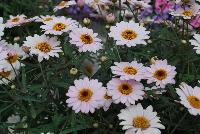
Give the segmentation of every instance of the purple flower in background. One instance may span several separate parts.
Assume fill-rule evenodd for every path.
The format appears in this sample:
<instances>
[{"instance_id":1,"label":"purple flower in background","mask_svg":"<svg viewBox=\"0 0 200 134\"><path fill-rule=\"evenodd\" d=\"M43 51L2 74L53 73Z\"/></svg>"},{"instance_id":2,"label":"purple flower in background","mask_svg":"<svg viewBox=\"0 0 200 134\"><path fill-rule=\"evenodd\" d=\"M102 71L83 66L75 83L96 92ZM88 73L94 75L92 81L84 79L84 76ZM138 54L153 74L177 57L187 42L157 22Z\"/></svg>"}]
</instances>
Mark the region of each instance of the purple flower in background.
<instances>
[{"instance_id":1,"label":"purple flower in background","mask_svg":"<svg viewBox=\"0 0 200 134\"><path fill-rule=\"evenodd\" d=\"M173 9L174 7L174 3L171 2L167 0L156 0L155 5L155 12L158 14L168 13L170 9Z\"/></svg>"},{"instance_id":2,"label":"purple flower in background","mask_svg":"<svg viewBox=\"0 0 200 134\"><path fill-rule=\"evenodd\" d=\"M197 16L190 21L190 25L194 27L195 28L199 28L200 26L200 15Z\"/></svg>"}]
</instances>

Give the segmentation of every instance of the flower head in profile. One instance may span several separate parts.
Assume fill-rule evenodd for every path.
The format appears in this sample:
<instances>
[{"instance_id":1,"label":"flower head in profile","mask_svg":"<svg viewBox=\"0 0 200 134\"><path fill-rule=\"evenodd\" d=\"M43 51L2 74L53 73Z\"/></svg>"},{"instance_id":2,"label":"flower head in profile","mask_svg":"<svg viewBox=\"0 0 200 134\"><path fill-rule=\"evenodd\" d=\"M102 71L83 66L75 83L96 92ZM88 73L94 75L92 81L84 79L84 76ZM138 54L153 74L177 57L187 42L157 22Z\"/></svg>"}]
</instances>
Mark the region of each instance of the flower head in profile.
<instances>
[{"instance_id":1,"label":"flower head in profile","mask_svg":"<svg viewBox=\"0 0 200 134\"><path fill-rule=\"evenodd\" d=\"M101 42L103 41L97 37L99 35L96 33L94 33L92 29L90 29L83 27L84 28L79 28L72 30L72 31L69 36L71 38L70 43L76 45L78 47L79 51L80 52L84 52L89 51L87 52L92 52L96 53L98 50L102 49L103 45Z\"/></svg>"},{"instance_id":2,"label":"flower head in profile","mask_svg":"<svg viewBox=\"0 0 200 134\"><path fill-rule=\"evenodd\" d=\"M195 115L200 115L200 89L199 87L195 87L193 88L185 83L181 83L180 87L176 89L176 91L179 96L181 100L180 103L185 106L188 110L190 114Z\"/></svg>"},{"instance_id":3,"label":"flower head in profile","mask_svg":"<svg viewBox=\"0 0 200 134\"><path fill-rule=\"evenodd\" d=\"M167 60L156 60L154 64L153 64L149 67L146 68L146 73L145 73L147 80L148 85L150 83L151 83L155 82L157 86L161 88L166 88L164 87L168 84L175 84L175 82L174 78L176 74L176 70L175 72L176 67L169 65L168 66Z\"/></svg>"},{"instance_id":4,"label":"flower head in profile","mask_svg":"<svg viewBox=\"0 0 200 134\"><path fill-rule=\"evenodd\" d=\"M140 103L139 104L130 106L125 109L122 109L120 113L119 115L118 113L118 118L123 121L119 124L123 126L122 130L126 130L125 134L161 134L161 131L158 129L165 129L165 126L162 125L160 119L157 115L157 112L153 112L153 108L150 104L145 110Z\"/></svg>"},{"instance_id":5,"label":"flower head in profile","mask_svg":"<svg viewBox=\"0 0 200 134\"><path fill-rule=\"evenodd\" d=\"M19 15L15 16L10 15L10 19L8 20L7 21L5 25L7 28L11 28L17 26L21 26L19 25L23 24L27 22L26 18L28 18L26 16L22 14L23 15Z\"/></svg>"},{"instance_id":6,"label":"flower head in profile","mask_svg":"<svg viewBox=\"0 0 200 134\"><path fill-rule=\"evenodd\" d=\"M139 44L143 44L145 45L147 44L145 40L150 38L148 34L151 32L147 31L146 32L146 28L142 26L141 27L138 23L132 22L134 21L126 22L122 21L122 22L116 24L116 26L111 26L109 36L110 37L114 38L115 42L116 40L116 45L127 45L129 47L135 46Z\"/></svg>"},{"instance_id":7,"label":"flower head in profile","mask_svg":"<svg viewBox=\"0 0 200 134\"><path fill-rule=\"evenodd\" d=\"M116 65L111 67L112 73L118 76L120 76L120 79L123 80L128 80L132 79L138 81L139 81L144 78L145 68L142 63L138 63L137 61L134 61L130 62L118 62L120 63L116 62L114 64Z\"/></svg>"},{"instance_id":8,"label":"flower head in profile","mask_svg":"<svg viewBox=\"0 0 200 134\"><path fill-rule=\"evenodd\" d=\"M14 80L16 76L15 72L16 73L18 73L17 69L14 73L14 70L13 69L11 70L7 70L7 68L4 68L4 65L0 65L0 84L8 85L6 84L10 83L10 81Z\"/></svg>"},{"instance_id":9,"label":"flower head in profile","mask_svg":"<svg viewBox=\"0 0 200 134\"><path fill-rule=\"evenodd\" d=\"M101 82L98 82L98 80L94 79L89 80L86 76L84 79L75 80L74 82L74 86L70 86L68 92L65 94L69 97L66 101L66 102L68 105L68 107L72 107L72 108L76 113L80 112L85 113L90 113L88 112L94 113L95 111L95 109L97 109L103 105L104 103L104 97L106 90L105 86L104 88Z\"/></svg>"},{"instance_id":10,"label":"flower head in profile","mask_svg":"<svg viewBox=\"0 0 200 134\"><path fill-rule=\"evenodd\" d=\"M76 4L75 0L70 0L68 1L62 1L57 5L54 7L54 12L58 11L59 10L64 8L68 8L69 6L76 5Z\"/></svg>"},{"instance_id":11,"label":"flower head in profile","mask_svg":"<svg viewBox=\"0 0 200 134\"><path fill-rule=\"evenodd\" d=\"M51 15L46 15L44 16L42 15L40 16L34 21L39 22L47 22L52 20L56 17L54 15L50 16Z\"/></svg>"},{"instance_id":12,"label":"flower head in profile","mask_svg":"<svg viewBox=\"0 0 200 134\"><path fill-rule=\"evenodd\" d=\"M73 20L70 18L66 18L64 16L60 17L56 17L51 20L52 21L48 21L42 22L45 24L40 27L46 32L43 34L47 34L60 35L65 32L67 33L67 32L71 31L71 30L76 28L78 23L76 22L78 21Z\"/></svg>"},{"instance_id":13,"label":"flower head in profile","mask_svg":"<svg viewBox=\"0 0 200 134\"><path fill-rule=\"evenodd\" d=\"M200 34L194 34L193 38L194 36L194 39L190 40L191 45L193 45L195 50L196 50L196 53L199 54L200 54Z\"/></svg>"},{"instance_id":14,"label":"flower head in profile","mask_svg":"<svg viewBox=\"0 0 200 134\"><path fill-rule=\"evenodd\" d=\"M144 88L142 84L141 83L134 80L121 80L117 78L113 78L107 85L108 92L107 92L109 96L111 96L113 100L113 102L117 104L121 102L127 106L132 105L130 104L135 104L136 101L141 100L142 100L145 93L143 92Z\"/></svg>"},{"instance_id":15,"label":"flower head in profile","mask_svg":"<svg viewBox=\"0 0 200 134\"><path fill-rule=\"evenodd\" d=\"M104 102L103 107L104 111L107 111L110 107L113 101L111 95L110 97L107 93L107 91L104 96Z\"/></svg>"},{"instance_id":16,"label":"flower head in profile","mask_svg":"<svg viewBox=\"0 0 200 134\"><path fill-rule=\"evenodd\" d=\"M45 35L36 35L36 33L33 37L31 36L26 37L26 41L24 41L24 45L22 45L28 47L31 55L37 55L38 57L38 61L40 62L44 59L48 60L51 57L59 57L59 52L62 52L61 47L59 47L60 43L60 41L58 41L56 37L49 37Z\"/></svg>"}]
</instances>

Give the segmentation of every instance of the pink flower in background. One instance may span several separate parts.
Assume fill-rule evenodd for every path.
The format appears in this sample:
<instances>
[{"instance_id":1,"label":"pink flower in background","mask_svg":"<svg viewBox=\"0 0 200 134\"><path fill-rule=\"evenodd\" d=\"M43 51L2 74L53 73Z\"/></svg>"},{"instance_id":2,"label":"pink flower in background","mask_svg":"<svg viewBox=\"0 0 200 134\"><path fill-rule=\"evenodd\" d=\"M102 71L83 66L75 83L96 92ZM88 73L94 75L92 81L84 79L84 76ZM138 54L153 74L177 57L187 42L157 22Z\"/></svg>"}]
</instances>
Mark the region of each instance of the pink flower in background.
<instances>
[{"instance_id":1,"label":"pink flower in background","mask_svg":"<svg viewBox=\"0 0 200 134\"><path fill-rule=\"evenodd\" d=\"M156 0L155 4L155 8L157 13L166 13L167 12L174 7L174 4L171 2L167 0Z\"/></svg>"},{"instance_id":2,"label":"pink flower in background","mask_svg":"<svg viewBox=\"0 0 200 134\"><path fill-rule=\"evenodd\" d=\"M195 28L196 28L200 27L200 15L197 16L193 19L190 21L190 25L194 27Z\"/></svg>"}]
</instances>

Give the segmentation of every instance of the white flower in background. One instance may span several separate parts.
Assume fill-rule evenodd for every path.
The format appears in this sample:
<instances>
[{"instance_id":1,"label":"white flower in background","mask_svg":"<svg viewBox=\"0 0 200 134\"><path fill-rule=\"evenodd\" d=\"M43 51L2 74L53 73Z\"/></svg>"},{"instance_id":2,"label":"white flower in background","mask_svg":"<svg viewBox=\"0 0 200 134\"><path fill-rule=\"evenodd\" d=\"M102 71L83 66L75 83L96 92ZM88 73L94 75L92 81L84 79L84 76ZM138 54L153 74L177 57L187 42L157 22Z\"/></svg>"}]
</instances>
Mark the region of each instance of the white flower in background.
<instances>
[{"instance_id":1,"label":"white flower in background","mask_svg":"<svg viewBox=\"0 0 200 134\"><path fill-rule=\"evenodd\" d=\"M21 68L21 67L25 65L21 63L20 60L24 60L27 56L25 52L24 53L23 49L19 46L20 45L15 43L14 45L8 44L4 47L4 48L7 53L7 57L6 55L5 59L0 61L0 66L5 66L3 67L7 69L5 70L10 70L17 69L17 70Z\"/></svg>"},{"instance_id":2,"label":"white flower in background","mask_svg":"<svg viewBox=\"0 0 200 134\"><path fill-rule=\"evenodd\" d=\"M120 79L123 80L128 80L133 79L137 81L141 81L141 79L144 79L145 68L142 63L138 63L137 61L131 61L133 62L128 63L130 62L118 62L120 63L116 62L114 64L116 65L111 67L112 73L118 76L120 76Z\"/></svg>"},{"instance_id":3,"label":"white flower in background","mask_svg":"<svg viewBox=\"0 0 200 134\"><path fill-rule=\"evenodd\" d=\"M196 4L195 4L189 8L185 8L181 7L176 10L171 11L170 13L172 16L179 17L183 17L185 19L190 19L198 14L199 14L200 6L200 5Z\"/></svg>"},{"instance_id":4,"label":"white flower in background","mask_svg":"<svg viewBox=\"0 0 200 134\"><path fill-rule=\"evenodd\" d=\"M66 101L66 102L68 105L68 107L72 107L72 108L76 113L80 112L85 113L90 113L88 112L94 113L95 111L95 109L97 109L103 105L104 103L104 97L106 90L106 88L102 86L104 85L96 79L92 79L90 80L86 77L83 79L75 80L74 82L74 86L70 86L68 92L65 94L69 97Z\"/></svg>"},{"instance_id":5,"label":"white flower in background","mask_svg":"<svg viewBox=\"0 0 200 134\"><path fill-rule=\"evenodd\" d=\"M145 90L148 91L153 91L155 94L160 95L166 92L168 90L160 88L155 86L151 87L145 87Z\"/></svg>"},{"instance_id":6,"label":"white flower in background","mask_svg":"<svg viewBox=\"0 0 200 134\"><path fill-rule=\"evenodd\" d=\"M3 23L3 19L4 18L0 17L0 40L1 38L4 34L5 23L4 25Z\"/></svg>"},{"instance_id":7,"label":"white flower in background","mask_svg":"<svg viewBox=\"0 0 200 134\"><path fill-rule=\"evenodd\" d=\"M68 8L69 6L76 5L76 4L75 0L70 0L68 1L61 1L56 7L55 5L54 12L56 12L56 11L64 8Z\"/></svg>"},{"instance_id":8,"label":"white flower in background","mask_svg":"<svg viewBox=\"0 0 200 134\"><path fill-rule=\"evenodd\" d=\"M70 39L71 37L70 43L76 45L78 47L79 51L80 52L84 52L89 51L87 52L92 52L96 53L98 50L102 49L103 45L101 42L103 41L97 37L99 35L96 33L94 33L92 29L90 29L83 27L84 28L79 28L72 30L72 31L69 35Z\"/></svg>"},{"instance_id":9,"label":"white flower in background","mask_svg":"<svg viewBox=\"0 0 200 134\"><path fill-rule=\"evenodd\" d=\"M107 111L110 107L113 101L111 95L110 97L107 93L107 91L104 96L104 102L103 107L104 111Z\"/></svg>"},{"instance_id":10,"label":"white flower in background","mask_svg":"<svg viewBox=\"0 0 200 134\"><path fill-rule=\"evenodd\" d=\"M11 28L16 26L20 26L22 24L27 22L26 17L26 16L22 14L23 15L19 15L15 16L10 15L10 19L6 21L8 22L5 23L5 25L7 28Z\"/></svg>"},{"instance_id":11,"label":"white flower in background","mask_svg":"<svg viewBox=\"0 0 200 134\"><path fill-rule=\"evenodd\" d=\"M6 67L5 69L3 65L0 65L0 84L5 84L6 85L11 81L15 79L16 75L15 73L16 72L18 75L18 71L16 69L15 72L13 71L15 70L7 70Z\"/></svg>"},{"instance_id":12,"label":"white flower in background","mask_svg":"<svg viewBox=\"0 0 200 134\"><path fill-rule=\"evenodd\" d=\"M168 66L167 60L156 60L154 64L153 64L149 67L146 68L146 73L145 73L147 81L148 84L153 83L155 82L157 87L164 88L168 84L175 84L175 80L174 80L176 73L175 68L176 70L176 67L169 65Z\"/></svg>"},{"instance_id":13,"label":"white flower in background","mask_svg":"<svg viewBox=\"0 0 200 134\"><path fill-rule=\"evenodd\" d=\"M31 55L37 55L38 57L38 61L40 62L44 59L48 60L51 57L59 57L59 52L62 52L61 47L59 47L60 43L60 41L58 41L56 37L51 37L51 38L45 35L36 35L36 33L33 37L31 36L26 37L26 41L24 41L24 45L22 46L25 46L31 49L29 49Z\"/></svg>"},{"instance_id":14,"label":"white flower in background","mask_svg":"<svg viewBox=\"0 0 200 134\"><path fill-rule=\"evenodd\" d=\"M126 130L125 134L161 134L161 131L158 129L165 129L165 126L162 125L160 119L157 115L157 112L153 112L153 108L150 104L145 110L140 103L139 104L131 106L121 110L120 114L118 114L118 118L123 121L119 124L123 126L122 130Z\"/></svg>"},{"instance_id":15,"label":"white flower in background","mask_svg":"<svg viewBox=\"0 0 200 134\"><path fill-rule=\"evenodd\" d=\"M85 0L85 3L97 11L97 12L102 14L105 15L105 11L108 9L109 9L108 3L109 4L112 2L108 0Z\"/></svg>"},{"instance_id":16,"label":"white flower in background","mask_svg":"<svg viewBox=\"0 0 200 134\"><path fill-rule=\"evenodd\" d=\"M5 40L0 40L0 52L1 56L0 57L0 61L5 60L7 56L7 52L8 53L5 46L9 45L8 44Z\"/></svg>"},{"instance_id":17,"label":"white flower in background","mask_svg":"<svg viewBox=\"0 0 200 134\"><path fill-rule=\"evenodd\" d=\"M190 113L190 114L195 115L200 115L200 87L195 87L193 88L185 83L181 83L180 87L175 89L178 91L176 91L179 96L181 100L180 103L186 107Z\"/></svg>"},{"instance_id":18,"label":"white flower in background","mask_svg":"<svg viewBox=\"0 0 200 134\"><path fill-rule=\"evenodd\" d=\"M191 45L195 46L194 49L195 49L197 54L200 54L200 34L194 34L193 38L195 39L190 40Z\"/></svg>"},{"instance_id":19,"label":"white flower in background","mask_svg":"<svg viewBox=\"0 0 200 134\"><path fill-rule=\"evenodd\" d=\"M151 7L147 2L140 0L141 1L135 0L127 0L127 2L134 6L135 9L146 9Z\"/></svg>"},{"instance_id":20,"label":"white flower in background","mask_svg":"<svg viewBox=\"0 0 200 134\"><path fill-rule=\"evenodd\" d=\"M39 22L45 22L53 20L55 17L54 15L50 16L51 15L47 15L45 16L42 15L40 16L34 21Z\"/></svg>"},{"instance_id":21,"label":"white flower in background","mask_svg":"<svg viewBox=\"0 0 200 134\"><path fill-rule=\"evenodd\" d=\"M116 24L116 26L111 26L109 36L113 38L116 42L116 45L127 45L129 47L135 46L139 44L143 44L145 45L147 44L145 40L150 38L148 34L151 32L147 31L146 32L146 28L142 26L139 25L139 23L136 23L132 21L128 22L126 22L122 21L122 22Z\"/></svg>"},{"instance_id":22,"label":"white flower in background","mask_svg":"<svg viewBox=\"0 0 200 134\"><path fill-rule=\"evenodd\" d=\"M64 16L60 17L56 17L51 20L52 21L48 21L42 22L45 24L40 27L44 30L42 31L45 31L45 34L49 34L60 35L65 32L67 33L72 30L76 28L77 28L77 26L78 22L74 20L73 20L70 18L66 18Z\"/></svg>"},{"instance_id":23,"label":"white flower in background","mask_svg":"<svg viewBox=\"0 0 200 134\"><path fill-rule=\"evenodd\" d=\"M108 88L107 94L112 97L114 103L117 104L121 102L122 103L126 105L126 106L130 106L131 104L135 104L136 101L144 99L143 98L144 94L145 94L143 90L144 90L143 84L134 80L121 80L117 78L113 78L113 79L109 81L107 85L107 90Z\"/></svg>"}]
</instances>

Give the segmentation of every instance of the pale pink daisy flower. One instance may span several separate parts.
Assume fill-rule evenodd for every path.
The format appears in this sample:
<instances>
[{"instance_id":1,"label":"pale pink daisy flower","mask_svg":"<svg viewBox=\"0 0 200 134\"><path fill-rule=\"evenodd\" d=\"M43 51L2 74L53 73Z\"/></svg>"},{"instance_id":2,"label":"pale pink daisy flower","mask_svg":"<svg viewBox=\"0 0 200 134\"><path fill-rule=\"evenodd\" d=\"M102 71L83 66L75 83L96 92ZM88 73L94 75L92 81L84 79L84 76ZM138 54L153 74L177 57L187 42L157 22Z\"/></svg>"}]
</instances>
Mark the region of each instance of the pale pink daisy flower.
<instances>
[{"instance_id":1,"label":"pale pink daisy flower","mask_svg":"<svg viewBox=\"0 0 200 134\"><path fill-rule=\"evenodd\" d=\"M92 29L89 29L84 27L82 28L78 28L73 30L69 35L70 39L71 37L70 43L75 45L79 48L79 52L86 52L86 51L90 52L94 52L94 53L101 49L102 49L103 45L101 42L103 41L97 37L99 35L96 33L94 33Z\"/></svg>"},{"instance_id":2,"label":"pale pink daisy flower","mask_svg":"<svg viewBox=\"0 0 200 134\"><path fill-rule=\"evenodd\" d=\"M181 83L180 87L175 89L178 91L176 91L179 96L181 100L180 103L186 107L190 113L190 114L195 115L200 115L200 87L195 87L193 88L185 83Z\"/></svg>"},{"instance_id":3,"label":"pale pink daisy flower","mask_svg":"<svg viewBox=\"0 0 200 134\"><path fill-rule=\"evenodd\" d=\"M162 88L166 88L164 87L168 84L175 84L175 79L174 81L175 75L178 73L175 71L176 67L169 65L168 66L167 60L156 60L154 64L153 64L149 67L146 68L146 72L145 74L147 79L147 83L149 84L155 82L156 82L156 86Z\"/></svg>"},{"instance_id":4,"label":"pale pink daisy flower","mask_svg":"<svg viewBox=\"0 0 200 134\"><path fill-rule=\"evenodd\" d=\"M102 86L104 85L96 79L92 79L90 80L86 77L83 79L75 80L74 82L74 86L70 86L68 91L66 95L69 97L66 101L66 102L68 105L68 107L72 107L72 108L76 113L80 112L85 113L90 113L88 112L94 113L95 111L95 109L97 109L104 104L104 97L106 90L106 88Z\"/></svg>"},{"instance_id":5,"label":"pale pink daisy flower","mask_svg":"<svg viewBox=\"0 0 200 134\"><path fill-rule=\"evenodd\" d=\"M35 34L33 37L31 36L26 37L26 41L24 41L24 45L22 46L28 47L30 52L30 55L36 55L38 56L38 60L40 63L43 59L47 59L47 60L51 57L59 57L59 52L62 52L61 47L58 45L60 45L60 41L58 41L57 37L49 37L45 35L40 35L42 36Z\"/></svg>"},{"instance_id":6,"label":"pale pink daisy flower","mask_svg":"<svg viewBox=\"0 0 200 134\"><path fill-rule=\"evenodd\" d=\"M70 0L68 1L62 1L57 5L56 5L54 9L53 8L54 12L55 12L59 10L64 8L68 8L69 6L76 5L76 4L75 0Z\"/></svg>"},{"instance_id":7,"label":"pale pink daisy flower","mask_svg":"<svg viewBox=\"0 0 200 134\"><path fill-rule=\"evenodd\" d=\"M144 109L142 105L140 103L136 105L132 105L126 108L121 110L120 113L119 115L118 113L118 118L123 121L119 124L123 126L122 130L126 130L125 134L161 134L161 131L158 129L165 129L165 126L162 125L160 119L157 115L157 114L158 113L153 111L153 107L151 105Z\"/></svg>"},{"instance_id":8,"label":"pale pink daisy flower","mask_svg":"<svg viewBox=\"0 0 200 134\"><path fill-rule=\"evenodd\" d=\"M3 37L4 33L5 24L3 24L3 19L4 18L0 17L0 40L2 35Z\"/></svg>"},{"instance_id":9,"label":"pale pink daisy flower","mask_svg":"<svg viewBox=\"0 0 200 134\"><path fill-rule=\"evenodd\" d=\"M117 104L121 102L127 106L132 105L130 104L135 104L135 101L142 100L145 93L143 92L144 88L143 84L134 80L121 80L117 78L113 78L107 85L108 91L108 95L112 97L113 101L113 102Z\"/></svg>"},{"instance_id":10,"label":"pale pink daisy flower","mask_svg":"<svg viewBox=\"0 0 200 134\"><path fill-rule=\"evenodd\" d=\"M197 54L200 54L200 34L194 34L193 37L194 39L189 40L189 42L192 43L190 44L194 46L194 50L195 49Z\"/></svg>"},{"instance_id":11,"label":"pale pink daisy flower","mask_svg":"<svg viewBox=\"0 0 200 134\"><path fill-rule=\"evenodd\" d=\"M53 20L55 17L54 15L50 16L51 15L46 15L44 16L42 15L40 16L34 21L39 22L45 22Z\"/></svg>"},{"instance_id":12,"label":"pale pink daisy flower","mask_svg":"<svg viewBox=\"0 0 200 134\"><path fill-rule=\"evenodd\" d=\"M76 28L77 28L77 26L78 22L74 20L73 20L70 18L66 18L63 16L59 17L54 17L51 21L47 21L43 22L45 24L40 27L46 32L43 34L49 34L60 35L65 32L67 33L68 32Z\"/></svg>"},{"instance_id":13,"label":"pale pink daisy flower","mask_svg":"<svg viewBox=\"0 0 200 134\"><path fill-rule=\"evenodd\" d=\"M22 14L23 15L19 15L15 16L10 15L10 19L8 20L7 21L5 25L7 28L11 28L15 26L20 26L22 24L27 22L26 18L28 18L26 16Z\"/></svg>"},{"instance_id":14,"label":"pale pink daisy flower","mask_svg":"<svg viewBox=\"0 0 200 134\"><path fill-rule=\"evenodd\" d=\"M118 76L120 76L120 79L123 80L128 80L133 79L137 81L142 81L140 80L144 78L145 68L142 63L138 63L137 61L134 61L130 62L118 62L120 63L116 62L114 64L116 65L111 67L112 73Z\"/></svg>"}]
</instances>

